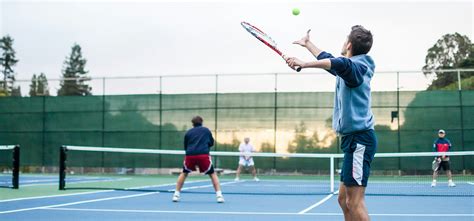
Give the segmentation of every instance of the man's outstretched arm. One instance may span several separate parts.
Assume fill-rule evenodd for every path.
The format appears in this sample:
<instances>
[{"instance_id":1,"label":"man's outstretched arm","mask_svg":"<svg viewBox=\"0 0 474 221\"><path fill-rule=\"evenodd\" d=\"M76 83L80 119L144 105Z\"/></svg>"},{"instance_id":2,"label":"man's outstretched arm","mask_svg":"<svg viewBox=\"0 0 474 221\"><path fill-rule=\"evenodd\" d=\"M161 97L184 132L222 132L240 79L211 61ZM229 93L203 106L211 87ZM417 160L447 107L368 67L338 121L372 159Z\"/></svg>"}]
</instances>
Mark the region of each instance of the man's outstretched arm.
<instances>
[{"instance_id":1,"label":"man's outstretched arm","mask_svg":"<svg viewBox=\"0 0 474 221\"><path fill-rule=\"evenodd\" d=\"M348 87L358 87L363 81L363 76L367 69L364 65L356 64L349 59L344 57L332 58L327 58L315 61L305 62L293 57L287 57L286 60L289 66L294 69L297 66L304 68L317 68L324 69L334 75L341 77L345 82Z\"/></svg>"},{"instance_id":2,"label":"man's outstretched arm","mask_svg":"<svg viewBox=\"0 0 474 221\"><path fill-rule=\"evenodd\" d=\"M323 50L319 49L316 45L311 42L309 34L311 30L312 29L309 29L304 37L297 41L294 41L293 44L296 44L301 46L305 48L315 57L319 60L321 58L319 58ZM332 58L333 56L328 53ZM322 57L325 58L330 58L328 57Z\"/></svg>"}]
</instances>

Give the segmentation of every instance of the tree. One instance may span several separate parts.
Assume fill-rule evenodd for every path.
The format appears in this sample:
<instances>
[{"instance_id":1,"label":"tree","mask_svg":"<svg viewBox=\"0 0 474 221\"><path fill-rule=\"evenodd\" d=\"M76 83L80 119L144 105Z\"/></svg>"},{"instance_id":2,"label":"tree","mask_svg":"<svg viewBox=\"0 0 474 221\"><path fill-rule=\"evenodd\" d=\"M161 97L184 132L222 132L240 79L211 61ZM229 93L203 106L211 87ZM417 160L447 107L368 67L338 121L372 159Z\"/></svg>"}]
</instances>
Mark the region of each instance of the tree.
<instances>
[{"instance_id":1,"label":"tree","mask_svg":"<svg viewBox=\"0 0 474 221\"><path fill-rule=\"evenodd\" d=\"M274 152L276 151L274 145L268 142L264 142L261 144L260 151L261 152Z\"/></svg>"},{"instance_id":2,"label":"tree","mask_svg":"<svg viewBox=\"0 0 474 221\"><path fill-rule=\"evenodd\" d=\"M300 123L295 129L295 138L289 143L288 148L288 152L293 153L311 153L316 151L320 152L331 151L331 148L335 145L333 145L336 140L336 135L333 131L326 133L321 139L317 131L313 132L311 136L307 136L307 128L304 122L300 122Z\"/></svg>"},{"instance_id":3,"label":"tree","mask_svg":"<svg viewBox=\"0 0 474 221\"><path fill-rule=\"evenodd\" d=\"M60 88L58 91L58 96L66 96L70 95L75 96L82 96L91 95L92 88L85 83L91 79L87 75L88 71L85 70L85 66L87 61L82 55L81 48L78 44L74 44L72 48L71 54L67 57L64 63L64 67L62 71L62 77L60 84Z\"/></svg>"},{"instance_id":4,"label":"tree","mask_svg":"<svg viewBox=\"0 0 474 221\"><path fill-rule=\"evenodd\" d=\"M13 66L15 66L18 61L15 56L16 52L13 48L13 41L14 41L11 37L7 35L0 39L0 44L1 54L0 61L2 70L0 71L3 75L3 80L0 84L0 93L7 96L12 94L13 91L17 96L19 91L19 87L15 88L14 87L15 76L14 73Z\"/></svg>"},{"instance_id":5,"label":"tree","mask_svg":"<svg viewBox=\"0 0 474 221\"><path fill-rule=\"evenodd\" d=\"M47 79L43 72L38 76L36 76L36 74L33 75L32 80L30 86L30 90L29 95L32 96L49 96L49 88Z\"/></svg>"},{"instance_id":6,"label":"tree","mask_svg":"<svg viewBox=\"0 0 474 221\"><path fill-rule=\"evenodd\" d=\"M425 65L423 68L425 75L434 77L434 80L428 88L428 90L438 89L442 89L449 85L456 83L458 79L456 74L450 73L445 73L435 70L445 69L466 68L470 68L474 67L472 60L468 61L474 52L474 47L469 38L458 33L448 34L441 37L436 43L436 44L429 49L425 59ZM460 77L464 79L469 77L469 73L465 73Z\"/></svg>"},{"instance_id":7,"label":"tree","mask_svg":"<svg viewBox=\"0 0 474 221\"><path fill-rule=\"evenodd\" d=\"M21 94L21 87L19 86L12 86L11 88L11 92L10 96L15 97L19 97L23 96Z\"/></svg>"}]
</instances>

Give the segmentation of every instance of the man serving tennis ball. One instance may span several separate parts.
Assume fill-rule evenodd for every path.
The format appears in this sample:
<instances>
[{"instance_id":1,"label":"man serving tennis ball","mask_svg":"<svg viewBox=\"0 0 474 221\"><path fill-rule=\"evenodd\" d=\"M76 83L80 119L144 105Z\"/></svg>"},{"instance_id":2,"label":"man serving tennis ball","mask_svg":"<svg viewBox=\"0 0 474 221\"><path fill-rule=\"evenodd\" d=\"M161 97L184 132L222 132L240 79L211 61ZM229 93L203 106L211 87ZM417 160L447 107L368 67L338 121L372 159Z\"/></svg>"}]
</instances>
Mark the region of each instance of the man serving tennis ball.
<instances>
[{"instance_id":1,"label":"man serving tennis ball","mask_svg":"<svg viewBox=\"0 0 474 221\"><path fill-rule=\"evenodd\" d=\"M342 48L342 57L335 57L328 53L317 48L310 40L308 31L305 37L293 43L305 47L316 57L317 61L304 62L294 57L286 57L285 59L289 66L294 69L298 67L305 68L323 68L336 77L336 85L333 118L333 127L337 133L341 135L341 148L344 153L344 157L341 175L341 182L338 200L346 221L351 220L364 221L369 219L368 213L365 204L364 196L370 172L370 165L374 157L377 147L377 139L374 130L374 118L371 109L371 95L370 82L373 76L375 65L371 57L367 55L371 48L373 41L371 32L363 27L358 25L353 27Z\"/></svg>"}]
</instances>

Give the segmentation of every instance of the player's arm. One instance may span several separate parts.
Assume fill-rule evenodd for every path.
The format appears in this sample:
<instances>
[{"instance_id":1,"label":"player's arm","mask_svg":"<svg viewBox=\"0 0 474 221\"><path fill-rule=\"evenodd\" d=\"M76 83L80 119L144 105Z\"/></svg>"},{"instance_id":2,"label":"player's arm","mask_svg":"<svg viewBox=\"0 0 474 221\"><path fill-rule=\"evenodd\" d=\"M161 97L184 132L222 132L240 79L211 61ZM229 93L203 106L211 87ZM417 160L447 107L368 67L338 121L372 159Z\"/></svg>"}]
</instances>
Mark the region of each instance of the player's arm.
<instances>
[{"instance_id":1,"label":"player's arm","mask_svg":"<svg viewBox=\"0 0 474 221\"><path fill-rule=\"evenodd\" d=\"M293 68L298 66L302 68L318 68L328 70L331 74L336 75L342 78L345 82L347 86L352 88L357 87L363 82L363 76L367 70L366 66L352 62L350 59L344 57L332 58L327 58L315 61L305 62L293 57L285 58L289 66Z\"/></svg>"},{"instance_id":2,"label":"player's arm","mask_svg":"<svg viewBox=\"0 0 474 221\"><path fill-rule=\"evenodd\" d=\"M433 152L438 152L437 147L438 140L435 140L434 144L433 142ZM441 158L440 157L442 156L435 156L435 160L440 160Z\"/></svg>"},{"instance_id":3,"label":"player's arm","mask_svg":"<svg viewBox=\"0 0 474 221\"><path fill-rule=\"evenodd\" d=\"M250 152L250 153L246 155L246 160L250 160L252 157L252 155L251 154L257 151L255 149L253 146L254 145L251 145Z\"/></svg>"},{"instance_id":4,"label":"player's arm","mask_svg":"<svg viewBox=\"0 0 474 221\"><path fill-rule=\"evenodd\" d=\"M297 41L294 41L293 44L296 44L301 46L307 49L310 53L317 58L318 58L323 51L323 50L320 49L310 41L310 37L309 34L311 30L312 29L309 29L304 37Z\"/></svg>"},{"instance_id":5,"label":"player's arm","mask_svg":"<svg viewBox=\"0 0 474 221\"><path fill-rule=\"evenodd\" d=\"M214 139L211 132L209 131L208 130L209 136L209 144L208 142L209 147L215 146L214 145Z\"/></svg>"},{"instance_id":6,"label":"player's arm","mask_svg":"<svg viewBox=\"0 0 474 221\"><path fill-rule=\"evenodd\" d=\"M184 138L184 150L186 151L187 150L188 138L187 133Z\"/></svg>"},{"instance_id":7,"label":"player's arm","mask_svg":"<svg viewBox=\"0 0 474 221\"><path fill-rule=\"evenodd\" d=\"M240 156L243 157L244 157L244 152L242 143L241 145L240 143L239 148Z\"/></svg>"}]
</instances>

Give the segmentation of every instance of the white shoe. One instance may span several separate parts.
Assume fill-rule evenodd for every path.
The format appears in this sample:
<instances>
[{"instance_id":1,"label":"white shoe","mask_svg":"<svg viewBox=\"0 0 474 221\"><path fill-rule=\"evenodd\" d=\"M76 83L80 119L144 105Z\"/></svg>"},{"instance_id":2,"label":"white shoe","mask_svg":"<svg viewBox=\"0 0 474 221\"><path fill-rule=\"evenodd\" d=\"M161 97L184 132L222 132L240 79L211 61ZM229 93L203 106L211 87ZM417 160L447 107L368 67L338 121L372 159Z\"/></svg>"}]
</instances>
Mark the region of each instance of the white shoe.
<instances>
[{"instance_id":1,"label":"white shoe","mask_svg":"<svg viewBox=\"0 0 474 221\"><path fill-rule=\"evenodd\" d=\"M455 187L456 185L453 181L449 181L448 184L449 187Z\"/></svg>"},{"instance_id":2,"label":"white shoe","mask_svg":"<svg viewBox=\"0 0 474 221\"><path fill-rule=\"evenodd\" d=\"M220 203L224 203L225 200L224 199L223 195L218 195L217 198L217 202Z\"/></svg>"},{"instance_id":3,"label":"white shoe","mask_svg":"<svg viewBox=\"0 0 474 221\"><path fill-rule=\"evenodd\" d=\"M175 202L179 202L180 198L180 195L175 195L177 194L173 195L172 201Z\"/></svg>"},{"instance_id":4,"label":"white shoe","mask_svg":"<svg viewBox=\"0 0 474 221\"><path fill-rule=\"evenodd\" d=\"M240 181L241 180L237 177L233 180L236 182Z\"/></svg>"},{"instance_id":5,"label":"white shoe","mask_svg":"<svg viewBox=\"0 0 474 221\"><path fill-rule=\"evenodd\" d=\"M436 185L436 181L434 181L431 183L431 187L435 187Z\"/></svg>"},{"instance_id":6,"label":"white shoe","mask_svg":"<svg viewBox=\"0 0 474 221\"><path fill-rule=\"evenodd\" d=\"M254 181L258 182L259 180L260 182L259 178L255 177L254 176Z\"/></svg>"}]
</instances>

